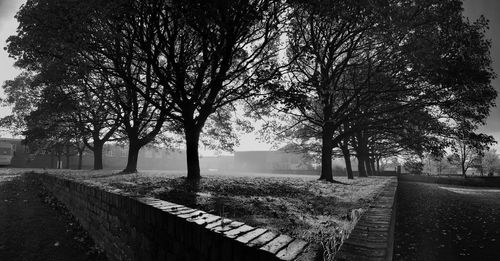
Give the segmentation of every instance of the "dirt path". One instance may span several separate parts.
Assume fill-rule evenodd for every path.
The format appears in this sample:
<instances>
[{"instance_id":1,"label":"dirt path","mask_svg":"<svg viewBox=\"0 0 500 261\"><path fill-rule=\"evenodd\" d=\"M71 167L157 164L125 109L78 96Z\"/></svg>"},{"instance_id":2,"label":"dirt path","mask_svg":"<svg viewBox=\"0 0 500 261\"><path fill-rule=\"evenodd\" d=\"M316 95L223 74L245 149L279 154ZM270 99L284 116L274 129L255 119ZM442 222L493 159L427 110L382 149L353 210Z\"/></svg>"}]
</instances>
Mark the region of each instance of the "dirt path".
<instances>
[{"instance_id":1,"label":"dirt path","mask_svg":"<svg viewBox=\"0 0 500 261\"><path fill-rule=\"evenodd\" d=\"M398 210L395 240L394 260L424 260L428 261L437 260L500 260L500 190L488 189L448 187L432 184L408 182L400 182L398 194Z\"/></svg>"},{"instance_id":2,"label":"dirt path","mask_svg":"<svg viewBox=\"0 0 500 261\"><path fill-rule=\"evenodd\" d=\"M10 177L0 176L0 260L6 260L13 261L18 260L57 261L69 260L73 261L94 260L105 260L104 255L96 250L92 242L78 224L40 188L36 181L25 176Z\"/></svg>"}]
</instances>

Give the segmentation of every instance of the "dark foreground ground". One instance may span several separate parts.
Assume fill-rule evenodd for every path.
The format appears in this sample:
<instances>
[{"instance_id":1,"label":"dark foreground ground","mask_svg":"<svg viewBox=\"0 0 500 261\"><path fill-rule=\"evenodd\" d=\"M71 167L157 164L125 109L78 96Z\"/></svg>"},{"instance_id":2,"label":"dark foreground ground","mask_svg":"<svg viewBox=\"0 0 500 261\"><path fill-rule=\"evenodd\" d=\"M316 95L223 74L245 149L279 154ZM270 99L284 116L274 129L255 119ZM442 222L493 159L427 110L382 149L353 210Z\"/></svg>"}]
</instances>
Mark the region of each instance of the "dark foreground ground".
<instances>
[{"instance_id":1,"label":"dark foreground ground","mask_svg":"<svg viewBox=\"0 0 500 261\"><path fill-rule=\"evenodd\" d=\"M423 260L427 261L438 260L442 261L453 260L500 260L500 189L461 187L453 187L444 185L409 182L399 182L398 199L398 210L397 214L394 255L394 260Z\"/></svg>"},{"instance_id":2,"label":"dark foreground ground","mask_svg":"<svg viewBox=\"0 0 500 261\"><path fill-rule=\"evenodd\" d=\"M103 253L97 250L87 234L71 216L67 214L66 210L41 188L33 178L22 176L8 178L0 176L0 260L14 261L18 260L55 261L63 261L106 260Z\"/></svg>"}]
</instances>

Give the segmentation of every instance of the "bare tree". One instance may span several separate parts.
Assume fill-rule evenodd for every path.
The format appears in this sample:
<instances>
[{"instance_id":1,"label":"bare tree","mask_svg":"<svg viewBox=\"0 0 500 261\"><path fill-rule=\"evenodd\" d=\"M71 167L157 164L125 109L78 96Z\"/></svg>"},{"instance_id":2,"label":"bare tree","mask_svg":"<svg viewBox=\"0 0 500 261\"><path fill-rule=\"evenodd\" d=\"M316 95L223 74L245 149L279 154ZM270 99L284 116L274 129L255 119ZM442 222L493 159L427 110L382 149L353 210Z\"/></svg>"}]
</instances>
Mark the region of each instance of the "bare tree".
<instances>
[{"instance_id":1,"label":"bare tree","mask_svg":"<svg viewBox=\"0 0 500 261\"><path fill-rule=\"evenodd\" d=\"M468 141L464 140L456 140L453 147L453 153L448 157L448 161L452 164L460 168L463 177L466 177L466 174L469 169L470 168L477 164L480 157L479 150L471 145Z\"/></svg>"}]
</instances>

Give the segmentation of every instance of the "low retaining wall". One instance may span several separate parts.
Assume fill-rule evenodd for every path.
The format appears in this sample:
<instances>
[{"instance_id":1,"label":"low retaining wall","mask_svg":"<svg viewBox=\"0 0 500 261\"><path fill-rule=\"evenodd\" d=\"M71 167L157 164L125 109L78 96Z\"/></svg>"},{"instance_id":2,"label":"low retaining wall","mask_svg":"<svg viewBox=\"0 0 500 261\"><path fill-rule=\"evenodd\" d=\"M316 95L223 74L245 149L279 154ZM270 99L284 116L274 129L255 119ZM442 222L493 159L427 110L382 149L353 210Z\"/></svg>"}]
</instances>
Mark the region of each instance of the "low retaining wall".
<instances>
[{"instance_id":1,"label":"low retaining wall","mask_svg":"<svg viewBox=\"0 0 500 261\"><path fill-rule=\"evenodd\" d=\"M384 188L367 211L362 215L348 238L343 244L335 259L343 261L354 260L358 261L367 260L388 260L392 260L394 239L395 220L397 207L396 196L398 181L395 176Z\"/></svg>"},{"instance_id":2,"label":"low retaining wall","mask_svg":"<svg viewBox=\"0 0 500 261\"><path fill-rule=\"evenodd\" d=\"M52 192L57 199L64 203L67 207L89 233L99 246L104 248L109 260L206 260L213 261L240 260L310 260L311 253L305 241L295 239L286 235L279 235L261 228L255 228L250 226L201 211L176 204L151 198L134 198L119 190L111 191L105 191L100 188L70 180L64 179L46 174L31 174L38 175L41 181L48 190Z\"/></svg>"}]
</instances>

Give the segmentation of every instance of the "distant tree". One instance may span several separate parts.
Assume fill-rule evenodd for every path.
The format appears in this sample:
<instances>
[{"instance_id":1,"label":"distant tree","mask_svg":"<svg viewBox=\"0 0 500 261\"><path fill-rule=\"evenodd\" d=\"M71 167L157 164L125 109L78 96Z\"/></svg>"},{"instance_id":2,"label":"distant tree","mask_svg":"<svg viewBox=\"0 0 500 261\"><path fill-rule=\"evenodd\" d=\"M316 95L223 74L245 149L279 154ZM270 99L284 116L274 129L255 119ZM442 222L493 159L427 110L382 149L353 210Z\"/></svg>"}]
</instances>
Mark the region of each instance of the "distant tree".
<instances>
[{"instance_id":1,"label":"distant tree","mask_svg":"<svg viewBox=\"0 0 500 261\"><path fill-rule=\"evenodd\" d=\"M38 105L36 110L32 111L25 119L26 125L26 129L21 133L25 136L24 143L28 145L33 152L38 153L44 153L49 152L57 157L58 161L58 168L60 168L62 163L62 157L66 156L66 167L69 168L70 164L70 157L76 154L79 156L78 167L80 169L82 165L82 157L84 146L82 133L75 131L74 127L65 120L66 114L73 106L73 102L68 100L63 97L45 90L44 89L42 100ZM58 104L51 103L55 100L59 100Z\"/></svg>"},{"instance_id":2,"label":"distant tree","mask_svg":"<svg viewBox=\"0 0 500 261\"><path fill-rule=\"evenodd\" d=\"M414 157L410 157L412 158L407 158L404 163L403 166L409 173L414 174L421 175L423 172L424 164L420 158Z\"/></svg>"},{"instance_id":3,"label":"distant tree","mask_svg":"<svg viewBox=\"0 0 500 261\"><path fill-rule=\"evenodd\" d=\"M481 158L483 155L483 151L490 145L495 142L492 136L490 136L483 134L478 134L474 133L466 129L472 126L459 125L455 134L452 141L453 142L451 147L452 151L452 154L448 156L448 160L451 164L456 166L460 168L463 177L466 177L466 173L469 168L476 166L481 165Z\"/></svg>"},{"instance_id":4,"label":"distant tree","mask_svg":"<svg viewBox=\"0 0 500 261\"><path fill-rule=\"evenodd\" d=\"M40 100L41 94L43 87L37 80L35 75L24 71L13 80L7 80L2 86L5 96L6 97L1 99L1 106L13 108L11 114L0 119L0 126L6 128L15 135L21 134L26 128L25 118L29 115L29 113L36 109L36 106Z\"/></svg>"},{"instance_id":5,"label":"distant tree","mask_svg":"<svg viewBox=\"0 0 500 261\"><path fill-rule=\"evenodd\" d=\"M102 169L102 152L105 142L128 140L128 151L127 164L123 172L128 173L137 172L138 155L141 148L155 139L158 133L164 130L164 124L167 119L165 114L153 106L134 90L125 88L122 80L110 75L96 73L91 71L78 75L79 78L71 80L71 75L59 82L54 83L52 79L47 79L60 94L74 101L74 106L66 113L65 124L73 126L74 130L84 133L84 141L88 148L94 152L94 169ZM49 101L55 106L64 100L62 99ZM137 72L131 68L130 73ZM64 73L68 74L68 67Z\"/></svg>"},{"instance_id":6,"label":"distant tree","mask_svg":"<svg viewBox=\"0 0 500 261\"><path fill-rule=\"evenodd\" d=\"M89 83L90 76L86 79L81 75L76 79L54 66L51 71L33 72L24 72L13 81L7 81L4 87L8 94L5 103L13 107L12 114L2 119L5 124L9 123L14 128L13 132L19 134L28 131L27 126L34 126L26 120L40 121L30 113L38 111L39 117L48 117L52 116L54 120L50 129L54 130L57 124L66 129L71 133L80 137L79 143L84 145L94 152L94 169L102 169L102 150L104 143L112 139L119 122L118 115L110 110L109 98L111 93L100 86L94 86ZM83 153L83 146L78 146L79 154ZM60 78L64 75L64 79Z\"/></svg>"},{"instance_id":7,"label":"distant tree","mask_svg":"<svg viewBox=\"0 0 500 261\"><path fill-rule=\"evenodd\" d=\"M473 166L478 164L479 159L480 155L478 153L479 151L475 148L463 141L457 141L453 148L453 153L447 157L450 164L457 166L461 171L463 177L466 177L466 173L469 168Z\"/></svg>"},{"instance_id":8,"label":"distant tree","mask_svg":"<svg viewBox=\"0 0 500 261\"><path fill-rule=\"evenodd\" d=\"M105 88L106 84L100 76L89 73L84 75L80 75L77 79L66 78L61 82L57 80L54 83L53 79L46 79L54 93L57 93L61 97L44 101L54 107L56 107L68 101L72 101L72 106L68 108L63 118L61 114L60 124L71 127L73 131L81 134L83 144L93 152L94 162L94 169L98 170L103 168L103 150L105 142L121 140L117 135L117 131L121 125L122 113L119 112L113 92L109 88ZM56 113L61 113L61 110Z\"/></svg>"},{"instance_id":9,"label":"distant tree","mask_svg":"<svg viewBox=\"0 0 500 261\"><path fill-rule=\"evenodd\" d=\"M450 165L448 160L447 159L446 155L442 155L444 156L433 156L432 158L436 171L438 175L442 175L445 171L450 170Z\"/></svg>"},{"instance_id":10,"label":"distant tree","mask_svg":"<svg viewBox=\"0 0 500 261\"><path fill-rule=\"evenodd\" d=\"M394 156L395 157L382 158L381 161L381 169L383 170L387 170L385 169L391 168L391 170L396 170L397 166L398 166L402 165L400 164L398 158Z\"/></svg>"},{"instance_id":11,"label":"distant tree","mask_svg":"<svg viewBox=\"0 0 500 261\"><path fill-rule=\"evenodd\" d=\"M491 149L484 152L483 151L482 162L481 160L483 170L489 175L487 176L492 176L500 167L500 158L498 154L496 149Z\"/></svg>"}]
</instances>

